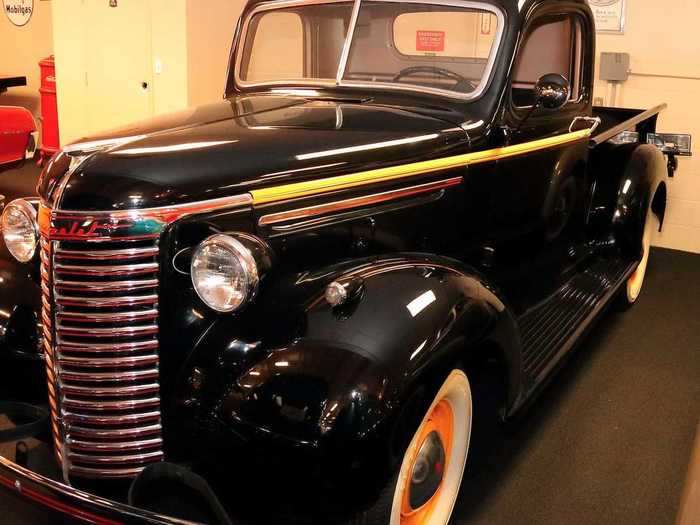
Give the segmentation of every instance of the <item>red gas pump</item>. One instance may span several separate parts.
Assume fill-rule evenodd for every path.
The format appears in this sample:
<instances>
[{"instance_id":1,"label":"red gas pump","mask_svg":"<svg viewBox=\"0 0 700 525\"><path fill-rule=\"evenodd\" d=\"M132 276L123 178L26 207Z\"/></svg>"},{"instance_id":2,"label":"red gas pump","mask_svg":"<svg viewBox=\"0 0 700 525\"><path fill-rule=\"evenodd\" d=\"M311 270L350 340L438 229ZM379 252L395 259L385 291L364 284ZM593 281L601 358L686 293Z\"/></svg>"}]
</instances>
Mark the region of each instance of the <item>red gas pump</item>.
<instances>
[{"instance_id":1,"label":"red gas pump","mask_svg":"<svg viewBox=\"0 0 700 525\"><path fill-rule=\"evenodd\" d=\"M41 82L39 91L41 96L41 161L50 157L58 151L60 147L57 104L57 97L54 55L44 59L39 62L41 74Z\"/></svg>"}]
</instances>

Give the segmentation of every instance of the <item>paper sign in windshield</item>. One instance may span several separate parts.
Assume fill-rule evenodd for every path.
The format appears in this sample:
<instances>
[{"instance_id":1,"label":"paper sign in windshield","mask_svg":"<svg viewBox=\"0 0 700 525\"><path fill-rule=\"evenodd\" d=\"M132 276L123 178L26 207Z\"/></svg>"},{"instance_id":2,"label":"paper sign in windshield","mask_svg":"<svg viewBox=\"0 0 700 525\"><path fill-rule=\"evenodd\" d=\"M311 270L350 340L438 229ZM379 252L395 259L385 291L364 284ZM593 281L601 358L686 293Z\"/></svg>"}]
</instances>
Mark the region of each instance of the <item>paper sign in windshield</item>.
<instances>
[{"instance_id":1,"label":"paper sign in windshield","mask_svg":"<svg viewBox=\"0 0 700 525\"><path fill-rule=\"evenodd\" d=\"M416 51L433 52L442 52L445 48L445 32L443 31L417 30L416 35Z\"/></svg>"}]
</instances>

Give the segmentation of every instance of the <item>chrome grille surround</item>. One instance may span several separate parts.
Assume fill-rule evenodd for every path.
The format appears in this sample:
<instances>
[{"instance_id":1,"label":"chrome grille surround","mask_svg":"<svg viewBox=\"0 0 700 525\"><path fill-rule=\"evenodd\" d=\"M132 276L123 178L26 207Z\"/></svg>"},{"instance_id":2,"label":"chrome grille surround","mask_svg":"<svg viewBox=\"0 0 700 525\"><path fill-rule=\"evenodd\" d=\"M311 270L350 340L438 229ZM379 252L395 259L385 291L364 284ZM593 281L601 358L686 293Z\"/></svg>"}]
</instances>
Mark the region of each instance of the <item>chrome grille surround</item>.
<instances>
[{"instance_id":1,"label":"chrome grille surround","mask_svg":"<svg viewBox=\"0 0 700 525\"><path fill-rule=\"evenodd\" d=\"M186 204L136 210L104 211L67 211L51 208L42 201L39 206L40 253L43 341L51 416L51 429L57 458L62 466L65 480L69 482L71 476L91 478L128 478L136 476L146 465L163 459L159 372L159 243L162 232L169 224L188 216L225 209L244 208L253 205L250 193ZM70 175L62 180L53 198L54 203L59 202Z\"/></svg>"}]
</instances>

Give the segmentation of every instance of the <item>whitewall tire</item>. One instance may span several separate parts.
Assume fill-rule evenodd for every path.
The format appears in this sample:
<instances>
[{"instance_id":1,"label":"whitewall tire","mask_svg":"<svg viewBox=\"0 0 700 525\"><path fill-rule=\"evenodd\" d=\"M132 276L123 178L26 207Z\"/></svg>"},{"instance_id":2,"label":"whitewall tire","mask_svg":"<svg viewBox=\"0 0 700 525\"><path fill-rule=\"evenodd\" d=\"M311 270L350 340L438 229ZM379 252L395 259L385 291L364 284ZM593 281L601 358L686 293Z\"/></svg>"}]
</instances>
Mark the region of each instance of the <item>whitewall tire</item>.
<instances>
[{"instance_id":1,"label":"whitewall tire","mask_svg":"<svg viewBox=\"0 0 700 525\"><path fill-rule=\"evenodd\" d=\"M654 230L658 230L659 224L658 219L649 206L645 221L642 239L642 257L635 271L628 279L626 286L626 297L628 305L634 304L640 296L643 286L648 266L652 238Z\"/></svg>"},{"instance_id":2,"label":"whitewall tire","mask_svg":"<svg viewBox=\"0 0 700 525\"><path fill-rule=\"evenodd\" d=\"M472 399L470 386L466 375L460 370L454 370L448 377L435 398L413 438L404 456L394 491L389 525L447 525L459 492L469 447L472 417ZM433 433L439 434L444 448L444 469L439 486L430 499L415 509L411 507L409 492L415 479L418 457Z\"/></svg>"},{"instance_id":3,"label":"whitewall tire","mask_svg":"<svg viewBox=\"0 0 700 525\"><path fill-rule=\"evenodd\" d=\"M470 384L464 372L460 370L453 370L446 379L429 407L404 454L398 471L386 485L377 500L372 506L351 519L347 525L448 525L460 488L468 453L472 421L472 396Z\"/></svg>"}]
</instances>

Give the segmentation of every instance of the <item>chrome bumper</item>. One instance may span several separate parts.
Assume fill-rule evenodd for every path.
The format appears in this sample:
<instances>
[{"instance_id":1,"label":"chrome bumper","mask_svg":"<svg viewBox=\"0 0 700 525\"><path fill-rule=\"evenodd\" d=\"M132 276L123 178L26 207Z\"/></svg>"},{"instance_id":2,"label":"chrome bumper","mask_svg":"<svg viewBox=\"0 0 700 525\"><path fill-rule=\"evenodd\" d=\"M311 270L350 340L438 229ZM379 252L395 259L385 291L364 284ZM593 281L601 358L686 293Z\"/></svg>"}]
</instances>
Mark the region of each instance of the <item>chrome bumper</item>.
<instances>
[{"instance_id":1,"label":"chrome bumper","mask_svg":"<svg viewBox=\"0 0 700 525\"><path fill-rule=\"evenodd\" d=\"M186 521L157 514L121 503L103 498L74 488L43 476L16 464L0 455L0 486L42 506L51 512L61 514L72 518L78 521L100 525L112 525L132 523L142 523L168 525L182 525L190 523Z\"/></svg>"}]
</instances>

